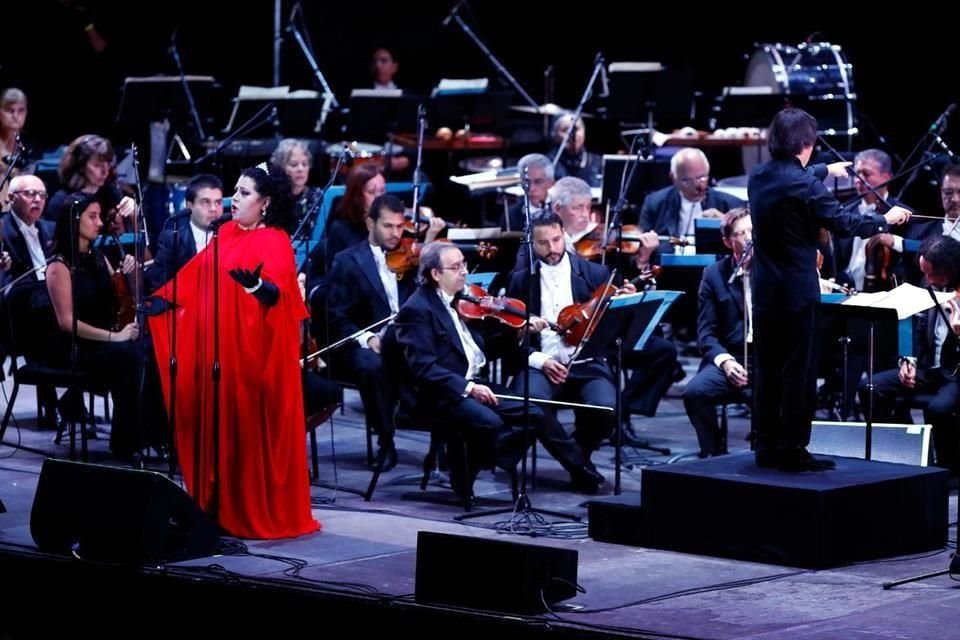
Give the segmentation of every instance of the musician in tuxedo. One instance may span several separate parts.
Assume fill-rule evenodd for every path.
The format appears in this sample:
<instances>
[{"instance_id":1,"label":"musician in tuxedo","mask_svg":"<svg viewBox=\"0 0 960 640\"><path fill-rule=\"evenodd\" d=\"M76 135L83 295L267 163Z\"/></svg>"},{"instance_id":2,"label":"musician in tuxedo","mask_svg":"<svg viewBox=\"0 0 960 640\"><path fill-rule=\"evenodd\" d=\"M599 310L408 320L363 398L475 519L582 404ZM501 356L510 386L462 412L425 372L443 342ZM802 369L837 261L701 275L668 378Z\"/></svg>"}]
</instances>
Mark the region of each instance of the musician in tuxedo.
<instances>
[{"instance_id":1,"label":"musician in tuxedo","mask_svg":"<svg viewBox=\"0 0 960 640\"><path fill-rule=\"evenodd\" d=\"M167 221L165 227L157 237L157 250L154 262L145 272L147 289L152 291L170 280L189 260L206 247L212 235L209 225L223 214L223 185L218 177L207 174L199 174L189 181L185 195L186 209Z\"/></svg>"},{"instance_id":2,"label":"musician in tuxedo","mask_svg":"<svg viewBox=\"0 0 960 640\"><path fill-rule=\"evenodd\" d=\"M822 182L827 175L844 176L850 163L808 166L817 138L816 120L802 109L786 108L774 116L767 139L772 160L754 167L747 181L755 236L752 257L754 341L756 354L753 413L756 463L762 467L774 467L790 472L826 470L835 466L832 461L814 459L807 450L814 408L818 367L817 334L820 312L820 286L816 262L817 241L821 227L841 236L856 234L864 237L887 231L890 225L906 222L911 213L898 205L882 215L873 213L860 217L844 211Z\"/></svg>"},{"instance_id":3,"label":"musician in tuxedo","mask_svg":"<svg viewBox=\"0 0 960 640\"><path fill-rule=\"evenodd\" d=\"M743 201L726 193L709 188L710 176L710 165L705 155L700 149L689 147L680 150L671 157L670 170L672 185L649 194L645 199L641 209L639 225L643 231L654 231L660 236L676 238L688 238L694 235L694 220L701 217L718 218L731 209L746 205ZM671 247L665 240L660 250L688 254L695 254L695 247L678 245Z\"/></svg>"},{"instance_id":4,"label":"musician in tuxedo","mask_svg":"<svg viewBox=\"0 0 960 640\"><path fill-rule=\"evenodd\" d=\"M931 424L937 466L949 468L956 474L960 469L958 454L957 413L960 408L960 381L958 367L957 332L960 326L950 326L956 323L955 312L958 303L955 299L942 306L943 312L936 306L916 316L913 355L901 356L898 368L878 373L874 377L873 405L874 409L873 421L887 421L892 418L898 422L910 422L909 409L902 405L898 415L896 404L897 399L911 400L918 395L933 395L932 399L923 410L925 422ZM927 285L940 290L955 291L960 287L960 241L946 236L936 236L927 240L922 247L918 261ZM861 404L868 407L869 393L865 380L859 388Z\"/></svg>"},{"instance_id":5,"label":"musician in tuxedo","mask_svg":"<svg viewBox=\"0 0 960 640\"><path fill-rule=\"evenodd\" d=\"M527 154L520 159L517 166L518 173L522 179L526 170L529 187L528 197L530 204L530 217L535 216L546 208L550 188L554 185L554 170L551 160L542 154ZM518 202L505 211L500 222L501 229L505 231L523 231L526 227L527 214L525 208L527 199L521 198Z\"/></svg>"},{"instance_id":6,"label":"musician in tuxedo","mask_svg":"<svg viewBox=\"0 0 960 640\"><path fill-rule=\"evenodd\" d=\"M451 465L451 481L457 494L470 500L474 478L480 470L496 466L513 473L526 448L523 402L497 398L509 391L505 387L487 381L485 375L488 358L485 348L494 348L477 327L461 318L455 308L458 293L463 291L468 267L460 250L450 243L431 243L423 248L419 262L420 285L401 307L395 321L395 342L403 362L402 371L390 370L400 387L401 405L411 411L443 418L450 429L459 431L466 445L466 462L461 447L448 446L448 459ZM539 431L544 416L538 406L531 404L527 410L533 434Z\"/></svg>"},{"instance_id":7,"label":"musician in tuxedo","mask_svg":"<svg viewBox=\"0 0 960 640\"><path fill-rule=\"evenodd\" d=\"M732 254L711 265L704 270L698 296L698 344L703 357L698 373L687 385L683 393L684 406L697 435L701 458L723 454L716 407L721 404L748 401L745 392L750 386L749 363L745 358L745 347L751 349L752 336L749 327L745 333L744 316L751 317L750 298L744 294L750 289L750 255L744 253L752 240L752 222L747 208L738 207L726 213L721 224L721 235L724 245L731 249Z\"/></svg>"},{"instance_id":8,"label":"musician in tuxedo","mask_svg":"<svg viewBox=\"0 0 960 640\"><path fill-rule=\"evenodd\" d=\"M567 250L564 222L556 213L546 213L532 220L533 249L535 256L533 283L528 296L529 267L512 271L508 279L507 296L524 300L528 305L531 316L530 350L525 364L528 368L530 396L552 400L564 400L607 407L615 406L617 389L612 370L606 358L593 359L588 362L572 362L577 348L565 343L562 336L549 327L548 323L556 322L560 311L569 306L586 302L599 287L609 280L609 272L605 266L590 262ZM616 417L610 413L576 408L573 439L579 444L587 467L594 470L590 458L601 442L612 434L616 425ZM544 410L546 421L552 421L551 433L560 428L554 409ZM513 387L518 393L522 392L523 376L522 371L515 376ZM635 285L626 283L623 292L636 292Z\"/></svg>"},{"instance_id":9,"label":"musician in tuxedo","mask_svg":"<svg viewBox=\"0 0 960 640\"><path fill-rule=\"evenodd\" d=\"M372 202L366 221L368 238L339 252L333 261L328 280L331 339L338 340L356 334L356 338L331 354L333 370L338 375L357 384L365 412L367 428L378 435L380 450L377 461L387 470L396 464L397 454L395 449L393 416L396 400L388 387L381 355L381 337L384 326L360 333L362 329L395 314L415 289L415 279L411 273L400 278L386 266L386 253L399 247L405 223L403 203L395 195L380 195Z\"/></svg>"},{"instance_id":10,"label":"musician in tuxedo","mask_svg":"<svg viewBox=\"0 0 960 640\"><path fill-rule=\"evenodd\" d=\"M600 187L602 176L602 156L587 150L585 124L582 117L576 121L574 130L570 132L567 142L554 169L555 176L557 180L567 176L576 177L586 182L591 187ZM570 129L574 124L573 114L569 113L558 116L555 120L552 129L552 136L555 146L550 152L551 157L555 157L557 150Z\"/></svg>"}]
</instances>

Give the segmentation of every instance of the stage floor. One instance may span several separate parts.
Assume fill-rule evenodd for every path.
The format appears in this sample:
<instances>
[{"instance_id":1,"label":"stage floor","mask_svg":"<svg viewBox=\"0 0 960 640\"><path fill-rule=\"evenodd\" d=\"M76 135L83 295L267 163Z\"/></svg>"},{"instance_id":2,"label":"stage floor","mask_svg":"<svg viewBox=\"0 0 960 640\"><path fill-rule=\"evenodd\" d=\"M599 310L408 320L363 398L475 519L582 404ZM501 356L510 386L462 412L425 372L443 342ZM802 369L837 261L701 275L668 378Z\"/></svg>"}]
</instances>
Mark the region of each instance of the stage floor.
<instances>
[{"instance_id":1,"label":"stage floor","mask_svg":"<svg viewBox=\"0 0 960 640\"><path fill-rule=\"evenodd\" d=\"M417 533L423 530L574 549L579 552L579 582L585 592L555 605L554 612L531 617L425 608L417 616L446 616L447 625L458 619L465 630L482 618L509 627L510 636L537 635L715 638L957 638L956 614L960 609L960 591L947 575L884 591L882 582L948 568L956 537L956 489L949 495L950 548L921 555L860 563L821 572L597 542L588 538L586 524L557 519L555 527L536 525L537 537L519 535L526 524L503 515L456 522L452 518L462 513L447 487L432 483L425 493L406 480L417 479L427 444L426 433L399 433L400 465L383 475L370 503L353 494L318 486L312 489L315 516L322 522L323 532L293 540L229 544L228 554L178 564L194 583L223 583L225 575L234 576L254 594L270 589L272 597L302 598L304 591L377 604L354 623L369 629L376 615L386 620L398 610L420 608L413 602ZM0 451L0 497L8 511L0 516L0 565L40 566L29 531L30 511L43 457L4 446ZM318 428L321 460L320 481L363 490L371 475L366 469L359 397L348 391L345 414ZM696 442L675 387L654 420L633 418L638 434L679 454L695 452ZM535 507L566 511L586 518L588 496L568 491L566 474L541 449L535 488L528 493ZM0 628L15 630L11 637L42 635L42 627L12 615L21 599L41 598L20 572L1 569L7 598ZM24 389L16 406L22 442L65 458L67 447L52 444L53 432L36 430L32 419L35 403L30 389ZM639 492L641 467L671 462L673 458L626 447L622 491ZM505 476L483 473L475 486L481 508L511 506L509 482ZM613 448L605 445L593 458L607 479L599 496L613 494ZM731 419L730 449L746 451L747 420L736 416ZM105 433L91 443L91 461L109 463ZM165 626L173 615L161 607L150 613L151 619ZM221 610L217 616L250 616L250 610ZM12 423L4 440L17 443L19 431ZM357 607L342 606L343 615L356 615ZM702 522L703 535L710 535L711 522ZM325 619L322 634L332 627Z\"/></svg>"}]
</instances>

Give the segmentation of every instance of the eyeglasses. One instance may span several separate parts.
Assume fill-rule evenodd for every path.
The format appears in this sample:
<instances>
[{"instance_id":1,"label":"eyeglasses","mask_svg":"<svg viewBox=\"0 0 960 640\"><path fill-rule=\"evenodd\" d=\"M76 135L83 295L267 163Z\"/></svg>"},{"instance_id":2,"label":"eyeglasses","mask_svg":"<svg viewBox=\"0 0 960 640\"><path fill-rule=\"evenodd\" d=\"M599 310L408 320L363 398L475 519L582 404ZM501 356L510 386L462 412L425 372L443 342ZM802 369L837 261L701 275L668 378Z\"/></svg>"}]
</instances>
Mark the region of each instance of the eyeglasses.
<instances>
[{"instance_id":1,"label":"eyeglasses","mask_svg":"<svg viewBox=\"0 0 960 640\"><path fill-rule=\"evenodd\" d=\"M469 264L465 262L459 262L449 266L441 266L440 269L443 270L453 270L458 272L462 271L465 272L469 272Z\"/></svg>"},{"instance_id":2,"label":"eyeglasses","mask_svg":"<svg viewBox=\"0 0 960 640\"><path fill-rule=\"evenodd\" d=\"M709 175L701 175L701 176L682 178L678 180L683 184L688 185L693 184L699 182L707 182L709 179Z\"/></svg>"},{"instance_id":3,"label":"eyeglasses","mask_svg":"<svg viewBox=\"0 0 960 640\"><path fill-rule=\"evenodd\" d=\"M10 192L15 195L19 195L23 196L26 200L31 200L35 198L45 199L49 196L46 191L30 190L22 190L20 191Z\"/></svg>"}]
</instances>

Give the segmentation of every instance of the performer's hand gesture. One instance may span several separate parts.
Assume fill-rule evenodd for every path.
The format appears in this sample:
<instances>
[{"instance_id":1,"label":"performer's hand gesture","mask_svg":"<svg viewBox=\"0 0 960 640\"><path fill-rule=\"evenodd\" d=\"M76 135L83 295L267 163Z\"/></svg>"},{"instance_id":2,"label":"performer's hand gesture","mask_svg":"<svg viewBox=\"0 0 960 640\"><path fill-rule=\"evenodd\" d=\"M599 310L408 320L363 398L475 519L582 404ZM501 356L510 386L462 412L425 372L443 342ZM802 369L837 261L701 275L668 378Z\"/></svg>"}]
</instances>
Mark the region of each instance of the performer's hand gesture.
<instances>
[{"instance_id":1,"label":"performer's hand gesture","mask_svg":"<svg viewBox=\"0 0 960 640\"><path fill-rule=\"evenodd\" d=\"M237 268L229 270L229 275L245 289L250 290L258 287L261 281L260 274L263 267L262 261L252 272L241 268Z\"/></svg>"}]
</instances>

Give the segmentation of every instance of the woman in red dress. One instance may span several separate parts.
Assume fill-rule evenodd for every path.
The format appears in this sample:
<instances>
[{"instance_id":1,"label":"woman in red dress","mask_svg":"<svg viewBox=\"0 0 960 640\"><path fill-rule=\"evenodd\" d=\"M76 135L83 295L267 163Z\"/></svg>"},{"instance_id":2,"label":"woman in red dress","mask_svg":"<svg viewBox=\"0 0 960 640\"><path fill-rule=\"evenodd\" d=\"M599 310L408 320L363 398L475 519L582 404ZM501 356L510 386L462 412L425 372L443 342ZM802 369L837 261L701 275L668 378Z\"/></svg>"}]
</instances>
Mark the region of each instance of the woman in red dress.
<instances>
[{"instance_id":1,"label":"woman in red dress","mask_svg":"<svg viewBox=\"0 0 960 640\"><path fill-rule=\"evenodd\" d=\"M177 355L175 444L188 492L228 533L245 538L286 538L314 532L321 527L311 514L298 343L300 323L307 315L298 287L294 257L288 232L294 211L289 180L283 170L261 166L242 170L232 201L232 219L220 227L218 239L212 241L179 272L177 310L150 319L158 362L169 362L172 322L177 322ZM213 404L214 325L219 329L220 396L218 424L214 425ZM167 401L170 382L168 367L160 366ZM172 286L169 282L155 294L169 300ZM214 309L214 277L219 283L219 309Z\"/></svg>"}]
</instances>

